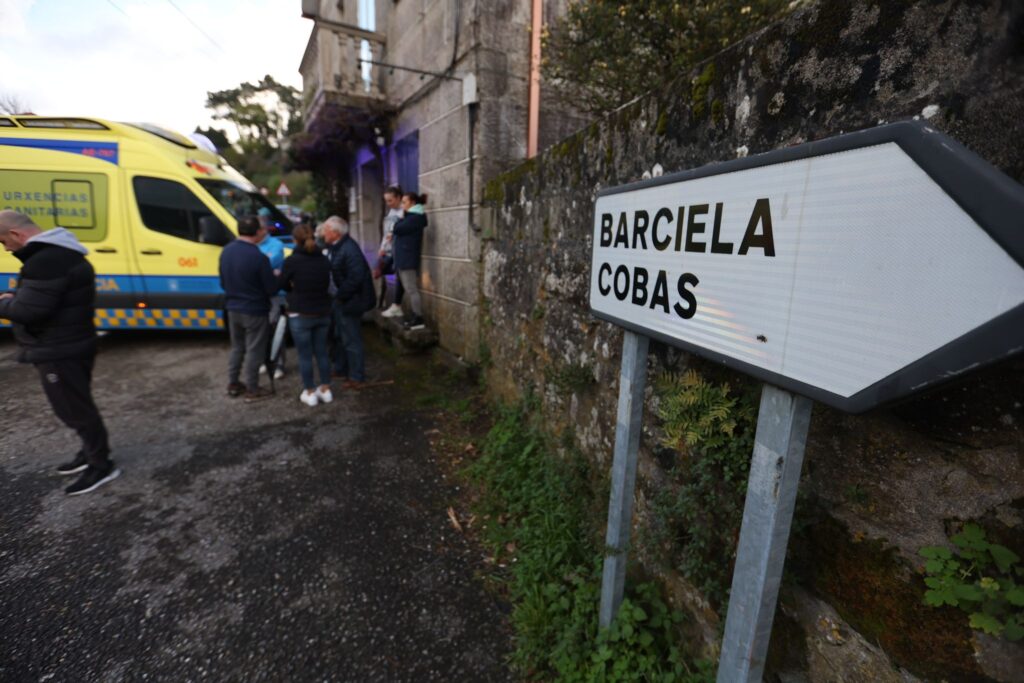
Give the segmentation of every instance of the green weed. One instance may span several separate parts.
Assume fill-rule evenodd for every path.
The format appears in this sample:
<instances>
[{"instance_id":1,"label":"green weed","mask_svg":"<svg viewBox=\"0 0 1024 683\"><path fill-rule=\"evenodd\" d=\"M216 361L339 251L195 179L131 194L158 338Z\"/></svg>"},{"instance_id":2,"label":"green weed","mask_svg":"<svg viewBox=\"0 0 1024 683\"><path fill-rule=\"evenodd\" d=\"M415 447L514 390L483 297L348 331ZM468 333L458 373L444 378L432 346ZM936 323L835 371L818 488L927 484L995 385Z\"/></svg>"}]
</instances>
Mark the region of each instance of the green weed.
<instances>
[{"instance_id":1,"label":"green weed","mask_svg":"<svg viewBox=\"0 0 1024 683\"><path fill-rule=\"evenodd\" d=\"M634 583L611 628L598 631L602 544L593 517L595 502L589 465L574 449L565 449L566 457L555 456L548 439L531 418L537 406L529 401L520 406L498 410L496 422L483 443L481 457L467 469L467 475L482 491L476 514L484 520L483 539L498 563L508 564L508 593L513 606L515 649L511 663L527 677L571 682L672 681L702 683L714 680L710 663L688 664L680 653L676 624L682 617L668 608L654 583Z\"/></svg>"},{"instance_id":2,"label":"green weed","mask_svg":"<svg viewBox=\"0 0 1024 683\"><path fill-rule=\"evenodd\" d=\"M956 548L956 554L945 546L924 547L919 554L926 559L925 569L927 573L925 599L926 603L935 607L946 605L958 607L969 614L969 623L972 628L1013 641L1024 639L1024 569L1017 554L1004 546L989 542L983 529L975 524L967 523L961 531L950 539Z\"/></svg>"}]
</instances>

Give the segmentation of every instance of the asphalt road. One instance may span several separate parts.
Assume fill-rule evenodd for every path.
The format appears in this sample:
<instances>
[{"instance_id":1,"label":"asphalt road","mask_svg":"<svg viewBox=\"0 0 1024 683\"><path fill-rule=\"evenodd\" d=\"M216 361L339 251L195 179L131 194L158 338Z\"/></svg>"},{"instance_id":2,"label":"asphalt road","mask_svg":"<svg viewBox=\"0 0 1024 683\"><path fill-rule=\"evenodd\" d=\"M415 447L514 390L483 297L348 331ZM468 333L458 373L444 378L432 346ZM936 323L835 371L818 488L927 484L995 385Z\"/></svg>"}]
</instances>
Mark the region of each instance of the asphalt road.
<instances>
[{"instance_id":1,"label":"asphalt road","mask_svg":"<svg viewBox=\"0 0 1024 683\"><path fill-rule=\"evenodd\" d=\"M220 335L146 332L113 334L103 340L94 380L95 396L106 420L122 478L91 494L69 498L61 490L70 480L51 471L77 451L76 439L50 413L33 368L13 363L14 346L6 332L0 342L0 681L511 681L504 659L510 646L505 605L484 590L476 575L482 552L450 527L445 511L458 492L441 474L424 433L432 427L429 416L399 398L403 383L338 396L333 404L311 408L299 403L297 372L279 382L279 396L248 406L224 396L227 341ZM388 360L371 355L370 372L383 378L395 373Z\"/></svg>"}]
</instances>

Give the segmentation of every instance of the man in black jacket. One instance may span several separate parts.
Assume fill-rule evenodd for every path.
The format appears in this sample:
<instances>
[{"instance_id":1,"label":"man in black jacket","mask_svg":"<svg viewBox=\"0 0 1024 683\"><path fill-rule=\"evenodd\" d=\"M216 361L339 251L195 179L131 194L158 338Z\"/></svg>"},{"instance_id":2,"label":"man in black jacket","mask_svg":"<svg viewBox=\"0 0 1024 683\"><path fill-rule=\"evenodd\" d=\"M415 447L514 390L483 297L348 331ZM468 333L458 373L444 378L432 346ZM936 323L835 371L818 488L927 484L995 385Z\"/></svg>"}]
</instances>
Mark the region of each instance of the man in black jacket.
<instances>
[{"instance_id":1,"label":"man in black jacket","mask_svg":"<svg viewBox=\"0 0 1024 683\"><path fill-rule=\"evenodd\" d=\"M20 351L18 361L35 365L40 376L44 391L57 417L77 432L83 445L73 460L56 468L60 474L82 473L79 479L65 490L70 495L87 493L118 477L120 472L110 459L107 431L91 395L91 379L96 351L95 315L95 272L84 256L88 251L69 230L57 228L43 232L29 217L14 211L0 211L0 243L23 262L16 291L0 294L0 318L11 320Z\"/></svg>"},{"instance_id":2,"label":"man in black jacket","mask_svg":"<svg viewBox=\"0 0 1024 683\"><path fill-rule=\"evenodd\" d=\"M361 329L362 315L376 306L376 298L370 268L361 248L349 234L349 226L345 220L337 216L332 216L324 222L324 239L328 246L328 253L331 263L332 280L336 291L333 304L332 315L335 327L334 374L348 379L342 383L342 388L359 389L365 384L365 361Z\"/></svg>"}]
</instances>

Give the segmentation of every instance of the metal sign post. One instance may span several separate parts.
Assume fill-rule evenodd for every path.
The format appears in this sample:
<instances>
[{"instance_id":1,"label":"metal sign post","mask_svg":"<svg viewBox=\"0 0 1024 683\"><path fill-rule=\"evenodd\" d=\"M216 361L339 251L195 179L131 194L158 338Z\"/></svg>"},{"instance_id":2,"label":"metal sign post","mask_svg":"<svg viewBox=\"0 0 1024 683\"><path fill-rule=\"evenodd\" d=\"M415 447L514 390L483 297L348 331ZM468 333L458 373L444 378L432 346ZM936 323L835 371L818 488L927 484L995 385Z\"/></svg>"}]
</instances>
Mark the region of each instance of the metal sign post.
<instances>
[{"instance_id":1,"label":"metal sign post","mask_svg":"<svg viewBox=\"0 0 1024 683\"><path fill-rule=\"evenodd\" d=\"M602 629L610 626L623 598L628 543L630 538L640 435L642 430L642 416L649 338L626 329L624 333L620 379L617 422L612 471L606 547L615 551L606 556L604 561L599 622Z\"/></svg>"},{"instance_id":2,"label":"metal sign post","mask_svg":"<svg viewBox=\"0 0 1024 683\"><path fill-rule=\"evenodd\" d=\"M799 482L813 401L765 383L762 393L736 562L731 589L723 646L717 677L718 683L761 683Z\"/></svg>"}]
</instances>

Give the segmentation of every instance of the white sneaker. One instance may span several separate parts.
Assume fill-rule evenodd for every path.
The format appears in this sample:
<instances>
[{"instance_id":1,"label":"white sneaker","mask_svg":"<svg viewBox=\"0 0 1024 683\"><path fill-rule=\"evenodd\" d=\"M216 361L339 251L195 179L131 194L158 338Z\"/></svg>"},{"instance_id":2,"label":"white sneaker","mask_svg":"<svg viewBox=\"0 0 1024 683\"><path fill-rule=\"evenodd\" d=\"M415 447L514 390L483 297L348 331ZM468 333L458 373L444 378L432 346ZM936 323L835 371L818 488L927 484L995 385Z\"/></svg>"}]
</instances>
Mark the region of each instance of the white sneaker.
<instances>
[{"instance_id":1,"label":"white sneaker","mask_svg":"<svg viewBox=\"0 0 1024 683\"><path fill-rule=\"evenodd\" d=\"M311 407L317 406L318 401L318 394L315 392L311 392L304 391L299 395L299 400L303 403Z\"/></svg>"},{"instance_id":2,"label":"white sneaker","mask_svg":"<svg viewBox=\"0 0 1024 683\"><path fill-rule=\"evenodd\" d=\"M393 304L382 313L382 317L391 318L398 317L404 314L400 305Z\"/></svg>"},{"instance_id":3,"label":"white sneaker","mask_svg":"<svg viewBox=\"0 0 1024 683\"><path fill-rule=\"evenodd\" d=\"M264 365L260 365L259 370L259 374L263 375L267 373L267 368L265 364Z\"/></svg>"},{"instance_id":4,"label":"white sneaker","mask_svg":"<svg viewBox=\"0 0 1024 683\"><path fill-rule=\"evenodd\" d=\"M279 367L275 369L274 375L274 379L279 379L283 378L285 374L282 368Z\"/></svg>"},{"instance_id":5,"label":"white sneaker","mask_svg":"<svg viewBox=\"0 0 1024 683\"><path fill-rule=\"evenodd\" d=\"M325 389L322 389L318 387L315 391L315 395L317 399L321 402L326 404L332 402L333 398L332 392L329 388Z\"/></svg>"}]
</instances>

